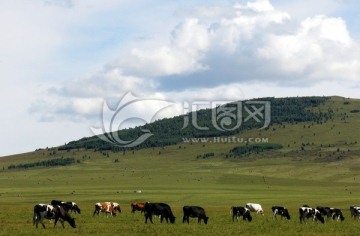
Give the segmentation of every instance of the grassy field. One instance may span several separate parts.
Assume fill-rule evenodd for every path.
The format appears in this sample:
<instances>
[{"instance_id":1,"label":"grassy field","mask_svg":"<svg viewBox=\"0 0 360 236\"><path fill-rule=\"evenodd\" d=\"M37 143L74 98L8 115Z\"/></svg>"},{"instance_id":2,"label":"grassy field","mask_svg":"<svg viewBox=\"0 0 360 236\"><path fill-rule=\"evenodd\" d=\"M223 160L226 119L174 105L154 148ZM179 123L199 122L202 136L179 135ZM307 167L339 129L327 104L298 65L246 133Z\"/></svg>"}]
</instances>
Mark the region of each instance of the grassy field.
<instances>
[{"instance_id":1,"label":"grassy field","mask_svg":"<svg viewBox=\"0 0 360 236\"><path fill-rule=\"evenodd\" d=\"M242 158L226 157L230 149L241 144L235 143L184 143L174 146L117 153L102 153L91 150L53 151L56 149L48 149L7 157L0 158L0 205L0 235L80 235L222 235L358 235L359 221L350 219L349 205L360 204L360 138L357 131L360 127L360 114L348 112L359 107L360 101L351 100L351 104L343 106L344 98L334 98L321 109L333 108L337 112L334 120L323 124L288 124L273 126L266 130L255 130L239 135L239 137L260 137L267 138L269 142L281 144L285 147L281 150L256 154ZM46 222L47 229L36 228L32 225L33 207L36 203L49 203L54 199L77 202L83 213L71 215L76 218L77 228L73 229L65 222L65 230L59 225L54 229L52 223ZM175 224L161 224L156 218L153 225L144 223L144 216L139 213L130 214L130 204L134 201L166 202L171 206L177 219ZM321 205L343 209L345 221L322 224L310 222L301 225L299 221L298 209L303 203L315 207ZM67 167L40 168L24 170L7 170L9 164L28 163L49 158L73 157L79 162ZM243 206L248 202L261 203L265 211L265 216L253 215L253 222L231 222L230 206ZM207 225L198 225L196 219L192 219L189 225L182 223L182 209L183 205L199 205L204 207L210 219ZM114 201L120 203L122 213L113 218L108 218L103 215L93 217L94 204L100 201ZM288 208L292 217L290 221L272 219L271 210L272 205L282 205ZM211 151L216 155L210 158L196 158ZM139 189L143 193L135 193Z\"/></svg>"}]
</instances>

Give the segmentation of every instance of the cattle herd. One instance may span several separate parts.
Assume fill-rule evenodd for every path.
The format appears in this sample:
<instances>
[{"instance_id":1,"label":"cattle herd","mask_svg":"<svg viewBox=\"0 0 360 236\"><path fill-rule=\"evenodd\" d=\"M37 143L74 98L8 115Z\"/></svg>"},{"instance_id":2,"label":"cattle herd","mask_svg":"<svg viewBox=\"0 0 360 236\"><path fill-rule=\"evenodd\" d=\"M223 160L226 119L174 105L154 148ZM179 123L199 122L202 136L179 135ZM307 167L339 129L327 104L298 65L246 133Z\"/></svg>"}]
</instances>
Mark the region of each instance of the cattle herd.
<instances>
[{"instance_id":1,"label":"cattle herd","mask_svg":"<svg viewBox=\"0 0 360 236\"><path fill-rule=\"evenodd\" d=\"M73 228L76 228L75 219L68 213L72 212L80 214L81 212L79 206L74 202L68 202L56 200L52 200L50 204L36 204L34 208L33 225L37 228L39 222L45 228L43 221L45 219L54 219L54 228L59 220L64 229L64 222L68 222ZM138 202L131 203L131 213L138 211L144 214L146 224L148 220L153 224L153 216L159 217L161 223L165 219L167 223L175 223L175 217L169 205L165 203L152 203L148 202L144 203ZM345 219L341 209L319 206L315 208L309 207L308 205L304 205L299 208L299 215L300 223L305 223L309 219L315 222L325 223L325 217L327 220L342 221ZM237 222L241 216L244 221L252 221L251 211L264 216L264 211L261 205L257 203L248 203L244 206L234 206L230 208L230 212L233 222L236 218ZM183 216L182 223L189 223L189 218L197 218L200 224L202 220L207 225L209 217L206 214L204 208L197 206L183 206ZM95 204L93 216L103 213L107 216L115 217L117 212L121 213L121 209L119 204L115 202L99 202ZM288 209L282 206L273 206L271 209L273 219L277 219L277 215L290 221L290 215ZM360 220L360 206L351 205L350 210L351 218Z\"/></svg>"}]
</instances>

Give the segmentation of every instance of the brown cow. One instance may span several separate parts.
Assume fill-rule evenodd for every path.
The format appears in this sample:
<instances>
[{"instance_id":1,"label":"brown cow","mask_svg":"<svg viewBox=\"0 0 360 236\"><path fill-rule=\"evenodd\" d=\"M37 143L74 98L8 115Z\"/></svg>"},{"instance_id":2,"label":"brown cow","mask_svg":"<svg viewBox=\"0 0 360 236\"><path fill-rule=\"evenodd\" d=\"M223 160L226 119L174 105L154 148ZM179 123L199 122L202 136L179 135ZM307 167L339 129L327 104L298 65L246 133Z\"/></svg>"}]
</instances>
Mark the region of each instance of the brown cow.
<instances>
[{"instance_id":1,"label":"brown cow","mask_svg":"<svg viewBox=\"0 0 360 236\"><path fill-rule=\"evenodd\" d=\"M105 212L107 217L109 213L112 217L116 216L116 212L117 210L120 214L121 213L121 209L119 204L114 202L100 202L95 204L95 209L93 215L93 217L96 213L98 216L100 212Z\"/></svg>"},{"instance_id":2,"label":"brown cow","mask_svg":"<svg viewBox=\"0 0 360 236\"><path fill-rule=\"evenodd\" d=\"M131 204L131 213L135 213L135 211L141 211L141 213L143 213L145 205L145 203L138 202L134 202L132 203Z\"/></svg>"}]
</instances>

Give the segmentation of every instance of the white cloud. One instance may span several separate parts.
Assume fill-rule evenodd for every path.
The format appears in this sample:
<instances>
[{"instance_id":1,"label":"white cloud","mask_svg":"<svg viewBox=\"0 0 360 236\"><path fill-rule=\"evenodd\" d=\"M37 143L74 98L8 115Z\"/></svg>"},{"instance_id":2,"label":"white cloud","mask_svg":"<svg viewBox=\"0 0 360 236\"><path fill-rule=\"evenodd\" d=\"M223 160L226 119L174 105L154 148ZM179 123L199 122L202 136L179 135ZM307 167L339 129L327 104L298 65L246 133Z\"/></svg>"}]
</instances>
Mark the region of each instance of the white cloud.
<instances>
[{"instance_id":1,"label":"white cloud","mask_svg":"<svg viewBox=\"0 0 360 236\"><path fill-rule=\"evenodd\" d=\"M294 34L273 34L267 35L267 39L265 45L257 50L260 57L267 59L269 64L275 67L271 69L277 73L288 73L289 78L293 72L298 78L299 74L303 80L310 82L316 82L316 80L326 80L330 79L343 80L359 80L359 70L360 54L359 45L351 39L347 30L345 22L340 18L332 18L321 15L305 19L299 26L297 30ZM309 78L314 80L308 81Z\"/></svg>"},{"instance_id":2,"label":"white cloud","mask_svg":"<svg viewBox=\"0 0 360 236\"><path fill-rule=\"evenodd\" d=\"M171 34L170 41L168 44L156 48L148 49L133 48L129 54L119 59L119 67L122 67L126 74L132 74L140 76L157 77L181 74L186 74L208 69L207 66L201 63L204 53L209 46L209 34L206 26L199 23L198 19L193 18L186 19L174 29Z\"/></svg>"},{"instance_id":3,"label":"white cloud","mask_svg":"<svg viewBox=\"0 0 360 236\"><path fill-rule=\"evenodd\" d=\"M214 10L207 7L202 12L199 7L195 11L206 15L205 19L201 15L194 17L194 12L190 13L191 17L186 17L168 33L168 41L153 42L142 46L133 47L127 54L120 55L117 59L107 63L103 68L94 73L67 81L49 90L54 96L55 104L51 105L56 107L56 99L63 98L69 101L61 106L65 108L53 110L63 114L72 113L91 118L91 113L99 107L99 99L117 99L129 91L140 95L151 96L156 94L178 100L189 98L215 100L219 98L231 99L229 94L242 94L240 88L246 83L263 81L281 84L308 84L323 80L359 80L359 45L352 40L343 19L321 15L306 18L290 30L294 25L288 13L278 10L267 0L258 0L244 4L236 4L232 7ZM203 83L204 88L194 87L196 83ZM166 85L168 80L176 83ZM176 85L181 84L181 89Z\"/></svg>"}]
</instances>

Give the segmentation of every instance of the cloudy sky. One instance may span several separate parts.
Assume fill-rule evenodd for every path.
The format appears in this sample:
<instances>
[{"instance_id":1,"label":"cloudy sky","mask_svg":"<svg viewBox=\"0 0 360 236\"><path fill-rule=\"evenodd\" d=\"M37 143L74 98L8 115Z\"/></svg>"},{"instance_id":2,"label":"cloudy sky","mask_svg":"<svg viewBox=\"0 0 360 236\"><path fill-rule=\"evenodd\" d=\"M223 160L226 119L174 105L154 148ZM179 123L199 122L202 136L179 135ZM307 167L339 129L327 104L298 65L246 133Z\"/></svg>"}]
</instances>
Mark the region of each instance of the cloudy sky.
<instances>
[{"instance_id":1,"label":"cloudy sky","mask_svg":"<svg viewBox=\"0 0 360 236\"><path fill-rule=\"evenodd\" d=\"M193 101L238 100L266 96L285 97L289 96L336 95L360 99L360 0L186 0L182 1L166 0L0 0L0 98L1 111L0 156L32 151L36 149L61 145L70 141L93 135L90 128L101 125L103 106L115 110L118 103L129 92L136 98L165 100L174 105L164 110L159 117L181 114L183 104ZM153 103L149 105L139 103L128 111L149 114L164 105Z\"/></svg>"}]
</instances>

